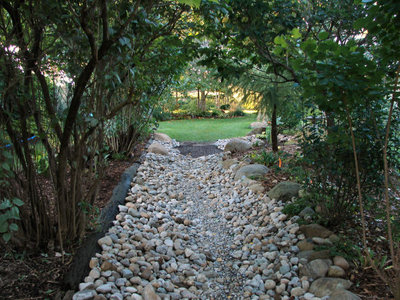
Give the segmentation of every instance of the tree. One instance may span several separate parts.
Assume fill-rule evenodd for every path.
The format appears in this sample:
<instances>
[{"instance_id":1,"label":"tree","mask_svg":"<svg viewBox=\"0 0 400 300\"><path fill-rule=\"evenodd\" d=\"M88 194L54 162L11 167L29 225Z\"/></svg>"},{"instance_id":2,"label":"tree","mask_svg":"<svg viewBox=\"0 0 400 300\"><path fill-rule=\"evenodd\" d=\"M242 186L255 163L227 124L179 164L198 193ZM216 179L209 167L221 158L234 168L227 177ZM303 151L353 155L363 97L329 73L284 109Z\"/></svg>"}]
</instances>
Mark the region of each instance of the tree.
<instances>
[{"instance_id":1,"label":"tree","mask_svg":"<svg viewBox=\"0 0 400 300\"><path fill-rule=\"evenodd\" d=\"M174 74L178 73L185 60L186 51L182 50L183 42L179 34L186 24L180 17L188 10L187 6L161 1L121 1L111 4L103 0L64 3L45 0L37 1L0 1L1 20L0 59L3 66L0 75L2 85L0 119L2 128L11 142L22 168L22 172L14 171L17 184L21 187L23 199L30 209L24 211L29 214L21 219L20 235L27 241L32 239L37 246L45 247L56 235L53 228L57 228L57 237L62 251L64 241L71 242L81 237L85 229L86 218L85 207L91 204L95 197L104 159L104 138L111 133L105 128L115 122L117 117L127 109L137 111L138 124L128 124L111 134L124 134L127 145L116 151L130 151L132 140L137 138L135 132L149 117L155 102ZM51 181L56 197L55 203L49 205L38 184L34 148L27 140L33 135L38 136L46 151ZM61 78L65 78L62 89L57 88ZM55 212L55 219L50 214L51 210ZM176 72L172 61L177 63ZM165 64L157 63L164 60Z\"/></svg>"}]
</instances>

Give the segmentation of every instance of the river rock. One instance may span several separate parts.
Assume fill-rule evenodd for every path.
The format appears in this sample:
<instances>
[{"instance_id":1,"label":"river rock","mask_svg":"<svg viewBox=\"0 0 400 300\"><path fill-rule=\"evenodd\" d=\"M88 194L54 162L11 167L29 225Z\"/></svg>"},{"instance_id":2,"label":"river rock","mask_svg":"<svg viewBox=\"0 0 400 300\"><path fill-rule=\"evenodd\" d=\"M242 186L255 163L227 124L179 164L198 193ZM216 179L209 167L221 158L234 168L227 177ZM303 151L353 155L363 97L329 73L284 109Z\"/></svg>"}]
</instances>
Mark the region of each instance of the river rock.
<instances>
[{"instance_id":1,"label":"river rock","mask_svg":"<svg viewBox=\"0 0 400 300\"><path fill-rule=\"evenodd\" d=\"M155 142L154 142L149 146L148 151L148 152L163 155L168 155L168 151L164 146L159 143Z\"/></svg>"},{"instance_id":2,"label":"river rock","mask_svg":"<svg viewBox=\"0 0 400 300\"><path fill-rule=\"evenodd\" d=\"M349 292L351 291L343 290L335 290L330 296L329 300L361 300L361 298L353 293Z\"/></svg>"},{"instance_id":3,"label":"river rock","mask_svg":"<svg viewBox=\"0 0 400 300\"><path fill-rule=\"evenodd\" d=\"M265 189L263 185L261 184L253 184L249 186L249 190L250 190L255 193L263 193Z\"/></svg>"},{"instance_id":4,"label":"river rock","mask_svg":"<svg viewBox=\"0 0 400 300\"><path fill-rule=\"evenodd\" d=\"M310 224L308 225L301 225L299 231L303 233L307 238L319 237L323 238L327 238L334 233L322 226L318 224Z\"/></svg>"},{"instance_id":5,"label":"river rock","mask_svg":"<svg viewBox=\"0 0 400 300\"><path fill-rule=\"evenodd\" d=\"M172 142L172 139L167 135L163 133L159 133L155 132L153 138L154 136L154 140L163 142L170 143Z\"/></svg>"},{"instance_id":6,"label":"river rock","mask_svg":"<svg viewBox=\"0 0 400 300\"><path fill-rule=\"evenodd\" d=\"M231 153L242 152L248 151L251 147L251 144L241 139L236 138L231 140L225 145L224 151L230 151Z\"/></svg>"},{"instance_id":7,"label":"river rock","mask_svg":"<svg viewBox=\"0 0 400 300\"><path fill-rule=\"evenodd\" d=\"M84 300L95 299L93 298L97 295L95 291L93 290L83 290L78 292L73 295L72 300Z\"/></svg>"},{"instance_id":8,"label":"river rock","mask_svg":"<svg viewBox=\"0 0 400 300\"><path fill-rule=\"evenodd\" d=\"M101 248L103 244L104 245L110 246L114 243L113 242L110 236L104 236L104 237L99 239L98 242L98 243Z\"/></svg>"},{"instance_id":9,"label":"river rock","mask_svg":"<svg viewBox=\"0 0 400 300\"><path fill-rule=\"evenodd\" d=\"M341 267L334 265L335 266L330 266L328 272L328 277L343 277L345 276L345 272Z\"/></svg>"},{"instance_id":10,"label":"river rock","mask_svg":"<svg viewBox=\"0 0 400 300\"><path fill-rule=\"evenodd\" d=\"M312 283L309 291L318 297L330 296L334 291L339 290L347 289L351 287L352 283L348 280L343 279L339 278L319 278Z\"/></svg>"},{"instance_id":11,"label":"river rock","mask_svg":"<svg viewBox=\"0 0 400 300\"><path fill-rule=\"evenodd\" d=\"M225 159L227 160L223 160L221 163L221 164L224 169L228 169L233 165L239 162L235 159Z\"/></svg>"},{"instance_id":12,"label":"river rock","mask_svg":"<svg viewBox=\"0 0 400 300\"><path fill-rule=\"evenodd\" d=\"M279 183L271 189L268 193L269 198L274 199L281 201L286 201L291 200L292 197L297 197L299 191L301 187L301 185L297 183L291 182L285 181L287 182L281 182Z\"/></svg>"},{"instance_id":13,"label":"river rock","mask_svg":"<svg viewBox=\"0 0 400 300\"><path fill-rule=\"evenodd\" d=\"M322 277L324 277L327 273L329 269L329 265L324 260L320 259L316 259L300 267L300 276L305 276L310 277L316 279Z\"/></svg>"},{"instance_id":14,"label":"river rock","mask_svg":"<svg viewBox=\"0 0 400 300\"><path fill-rule=\"evenodd\" d=\"M152 285L151 284L147 284L142 293L143 300L161 300L161 298L156 294L154 289Z\"/></svg>"},{"instance_id":15,"label":"river rock","mask_svg":"<svg viewBox=\"0 0 400 300\"><path fill-rule=\"evenodd\" d=\"M250 179L255 178L260 178L266 175L269 171L269 170L266 166L259 164L250 164L252 165L247 165L242 167L237 171L235 176L235 180L239 180L243 178L244 177L246 177Z\"/></svg>"},{"instance_id":16,"label":"river rock","mask_svg":"<svg viewBox=\"0 0 400 300\"><path fill-rule=\"evenodd\" d=\"M313 250L314 248L314 243L313 245L312 240L306 239L305 240L301 240L301 241L297 243L297 247L298 247L300 251Z\"/></svg>"},{"instance_id":17,"label":"river rock","mask_svg":"<svg viewBox=\"0 0 400 300\"><path fill-rule=\"evenodd\" d=\"M349 269L349 264L346 259L341 256L335 256L333 259L333 261L334 265L338 266L345 270Z\"/></svg>"},{"instance_id":18,"label":"river rock","mask_svg":"<svg viewBox=\"0 0 400 300\"><path fill-rule=\"evenodd\" d=\"M308 216L312 216L315 215L315 210L310 207L305 207L299 214L299 216L304 218Z\"/></svg>"}]
</instances>

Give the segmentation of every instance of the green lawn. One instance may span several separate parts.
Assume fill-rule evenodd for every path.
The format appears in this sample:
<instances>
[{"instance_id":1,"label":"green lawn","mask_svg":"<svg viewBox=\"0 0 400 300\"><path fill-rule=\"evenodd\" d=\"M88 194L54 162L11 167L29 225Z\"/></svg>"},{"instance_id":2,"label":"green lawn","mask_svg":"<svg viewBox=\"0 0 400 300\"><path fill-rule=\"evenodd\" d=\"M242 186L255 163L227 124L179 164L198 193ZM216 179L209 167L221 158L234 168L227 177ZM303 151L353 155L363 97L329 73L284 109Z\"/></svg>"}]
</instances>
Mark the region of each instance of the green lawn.
<instances>
[{"instance_id":1,"label":"green lawn","mask_svg":"<svg viewBox=\"0 0 400 300\"><path fill-rule=\"evenodd\" d=\"M181 120L160 122L158 132L164 133L168 135L172 138L178 141L196 141L203 142L214 141L221 139L244 136L251 131L250 124L256 120L256 113L242 117L229 119L203 119Z\"/></svg>"}]
</instances>

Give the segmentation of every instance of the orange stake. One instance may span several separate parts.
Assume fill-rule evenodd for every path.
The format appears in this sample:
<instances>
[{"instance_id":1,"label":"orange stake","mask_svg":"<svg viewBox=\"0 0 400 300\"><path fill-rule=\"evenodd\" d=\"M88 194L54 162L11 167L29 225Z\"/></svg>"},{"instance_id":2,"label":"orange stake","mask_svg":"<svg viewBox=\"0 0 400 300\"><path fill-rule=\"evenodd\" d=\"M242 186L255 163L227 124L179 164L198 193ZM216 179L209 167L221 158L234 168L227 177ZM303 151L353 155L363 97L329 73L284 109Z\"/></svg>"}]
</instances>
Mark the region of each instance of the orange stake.
<instances>
[{"instance_id":1,"label":"orange stake","mask_svg":"<svg viewBox=\"0 0 400 300\"><path fill-rule=\"evenodd\" d=\"M280 169L282 166L282 161L279 157L279 162L278 165Z\"/></svg>"}]
</instances>

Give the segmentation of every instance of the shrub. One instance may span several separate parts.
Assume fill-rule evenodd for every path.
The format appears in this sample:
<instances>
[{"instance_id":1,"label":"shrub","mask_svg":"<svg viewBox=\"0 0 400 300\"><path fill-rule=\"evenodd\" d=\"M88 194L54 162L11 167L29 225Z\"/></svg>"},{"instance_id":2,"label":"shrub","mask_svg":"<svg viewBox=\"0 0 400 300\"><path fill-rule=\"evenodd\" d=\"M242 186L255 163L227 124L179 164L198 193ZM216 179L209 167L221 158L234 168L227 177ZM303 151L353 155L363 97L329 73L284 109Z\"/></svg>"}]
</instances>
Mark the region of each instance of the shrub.
<instances>
[{"instance_id":1,"label":"shrub","mask_svg":"<svg viewBox=\"0 0 400 300\"><path fill-rule=\"evenodd\" d=\"M153 118L157 121L164 121L172 119L172 117L171 113L163 111L162 108L158 107L154 109L153 114Z\"/></svg>"},{"instance_id":2,"label":"shrub","mask_svg":"<svg viewBox=\"0 0 400 300\"><path fill-rule=\"evenodd\" d=\"M220 106L220 109L223 110L229 110L231 106L229 105L231 104L224 104Z\"/></svg>"},{"instance_id":3,"label":"shrub","mask_svg":"<svg viewBox=\"0 0 400 300\"><path fill-rule=\"evenodd\" d=\"M342 127L331 128L328 134L319 127L309 128L309 134L305 136L302 146L305 160L309 162L309 167L313 169L310 173L310 183L308 187L310 194L314 195L312 200L314 204L319 206L321 210L320 215L326 219L327 225L336 225L348 218L352 217L355 211L358 210L358 196L357 187L355 183L355 170L353 153L349 136ZM360 175L362 186L362 190L365 195L376 195L380 186L382 185L382 177L381 173L382 165L382 158L379 151L379 144L374 140L368 138L368 132L365 126L362 131L367 135L357 141L358 160L360 169Z\"/></svg>"},{"instance_id":4,"label":"shrub","mask_svg":"<svg viewBox=\"0 0 400 300\"><path fill-rule=\"evenodd\" d=\"M245 116L245 113L240 109L236 109L232 114L232 116L237 117Z\"/></svg>"},{"instance_id":5,"label":"shrub","mask_svg":"<svg viewBox=\"0 0 400 300\"><path fill-rule=\"evenodd\" d=\"M213 109L211 112L211 116L214 117L223 117L224 115L224 113L223 112L219 110Z\"/></svg>"},{"instance_id":6,"label":"shrub","mask_svg":"<svg viewBox=\"0 0 400 300\"><path fill-rule=\"evenodd\" d=\"M297 198L294 202L290 203L287 204L282 211L283 213L288 215L291 216L295 216L299 215L301 211L307 207L313 206L312 205L312 204L307 197L303 197L301 198Z\"/></svg>"}]
</instances>

